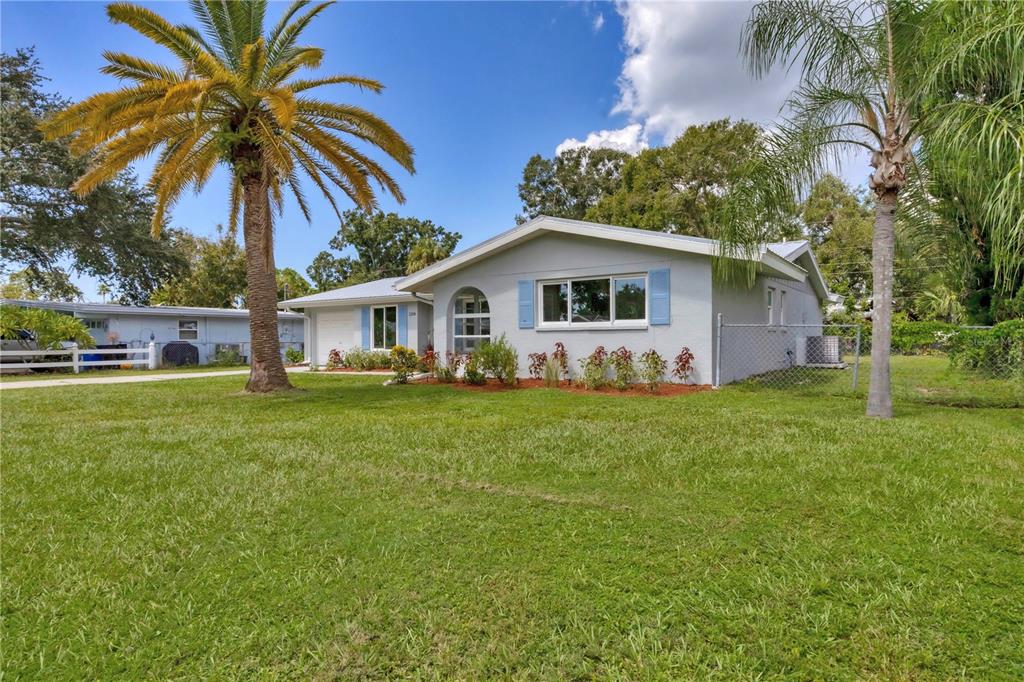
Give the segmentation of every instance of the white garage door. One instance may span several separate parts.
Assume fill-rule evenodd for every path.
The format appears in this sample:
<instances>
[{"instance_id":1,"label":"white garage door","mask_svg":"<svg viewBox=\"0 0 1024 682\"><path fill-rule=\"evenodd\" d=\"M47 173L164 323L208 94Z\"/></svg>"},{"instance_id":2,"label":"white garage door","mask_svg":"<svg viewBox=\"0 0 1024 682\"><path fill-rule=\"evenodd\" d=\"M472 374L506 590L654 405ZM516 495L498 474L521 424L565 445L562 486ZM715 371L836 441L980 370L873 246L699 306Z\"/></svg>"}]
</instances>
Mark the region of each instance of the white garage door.
<instances>
[{"instance_id":1,"label":"white garage door","mask_svg":"<svg viewBox=\"0 0 1024 682\"><path fill-rule=\"evenodd\" d=\"M356 336L356 317L354 309L350 308L336 311L326 311L318 312L316 321L317 331L317 356L316 363L320 365L326 364L328 355L331 349L335 348L341 351L347 350L358 344L359 340Z\"/></svg>"}]
</instances>

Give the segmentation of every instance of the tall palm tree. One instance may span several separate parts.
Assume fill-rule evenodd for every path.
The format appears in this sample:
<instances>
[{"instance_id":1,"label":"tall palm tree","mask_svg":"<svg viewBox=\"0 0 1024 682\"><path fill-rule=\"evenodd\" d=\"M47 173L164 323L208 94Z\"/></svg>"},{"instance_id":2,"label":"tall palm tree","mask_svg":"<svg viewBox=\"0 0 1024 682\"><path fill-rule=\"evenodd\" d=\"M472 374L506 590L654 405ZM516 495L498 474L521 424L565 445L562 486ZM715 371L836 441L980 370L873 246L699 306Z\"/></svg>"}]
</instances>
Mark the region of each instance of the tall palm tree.
<instances>
[{"instance_id":1,"label":"tall palm tree","mask_svg":"<svg viewBox=\"0 0 1024 682\"><path fill-rule=\"evenodd\" d=\"M179 62L173 68L120 52L105 51L103 72L130 83L121 89L96 94L53 117L44 128L50 138L75 134L74 151L97 150L97 160L72 188L85 195L138 159L160 149L150 183L157 199L152 224L154 235L162 229L167 211L187 188L202 189L216 166L224 162L231 170L230 229L235 230L241 211L247 270L247 299L250 312L252 366L247 391L266 392L290 388L282 363L278 337L272 211L281 211L286 191L291 193L308 221L311 214L298 178L304 173L341 216L331 189L339 190L363 210L372 211L378 203L374 183L402 203L403 193L388 171L353 144L360 141L380 149L410 173L414 172L413 149L388 123L364 109L311 96L308 92L323 85L344 84L375 92L383 90L380 82L350 74L298 79L299 71L319 67L324 50L297 43L306 28L331 2L294 1L269 33L263 29L266 1L189 0L198 26L173 25L151 10L128 3L112 3L106 10L111 21L125 24L170 51Z\"/></svg>"},{"instance_id":2,"label":"tall palm tree","mask_svg":"<svg viewBox=\"0 0 1024 682\"><path fill-rule=\"evenodd\" d=\"M949 98L946 87L956 74L1008 70L1006 45L1024 46L1024 25L1021 7L1005 8L996 3L917 2L909 0L867 0L857 3L835 3L828 0L770 0L755 5L743 33L743 51L754 75L760 78L777 65L800 69L800 83L786 104L787 115L748 169L744 183L723 209L721 219L725 251L754 249L763 240L766 224L784 219L795 194L805 194L812 184L850 150L863 150L872 169L867 183L876 196L872 263L873 297L871 371L867 415L886 418L892 415L889 362L893 279L894 229L902 194L914 176L923 172L914 162L919 139L927 138L931 156L959 164L962 189L988 196L994 218L1006 233L1024 234L1019 216L1024 205L1021 108L1024 76L1007 85L1007 96L997 101L968 97ZM971 177L971 166L995 171Z\"/></svg>"}]
</instances>

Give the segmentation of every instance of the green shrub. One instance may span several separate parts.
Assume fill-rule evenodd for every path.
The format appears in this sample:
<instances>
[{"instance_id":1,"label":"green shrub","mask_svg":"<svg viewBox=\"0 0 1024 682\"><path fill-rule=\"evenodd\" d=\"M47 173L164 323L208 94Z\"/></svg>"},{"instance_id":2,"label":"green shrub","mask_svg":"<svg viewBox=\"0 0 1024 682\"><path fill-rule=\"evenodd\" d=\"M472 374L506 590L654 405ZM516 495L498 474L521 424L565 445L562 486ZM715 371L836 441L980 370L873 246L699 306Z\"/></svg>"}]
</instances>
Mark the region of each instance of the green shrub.
<instances>
[{"instance_id":1,"label":"green shrub","mask_svg":"<svg viewBox=\"0 0 1024 682\"><path fill-rule=\"evenodd\" d=\"M636 381L637 373L633 360L633 352L622 346L610 354L610 363L615 373L614 384L621 392L625 390Z\"/></svg>"},{"instance_id":2,"label":"green shrub","mask_svg":"<svg viewBox=\"0 0 1024 682\"><path fill-rule=\"evenodd\" d=\"M477 354L470 354L465 359L463 378L465 383L473 385L483 385L486 381L486 375L482 368L480 360Z\"/></svg>"},{"instance_id":3,"label":"green shrub","mask_svg":"<svg viewBox=\"0 0 1024 682\"><path fill-rule=\"evenodd\" d=\"M489 373L501 383L510 386L515 384L519 361L515 350L507 340L503 333L497 340L484 343L473 356L478 359L481 368L485 373Z\"/></svg>"},{"instance_id":4,"label":"green shrub","mask_svg":"<svg viewBox=\"0 0 1024 682\"><path fill-rule=\"evenodd\" d=\"M402 345L395 345L390 352L390 360L391 368L394 372L393 382L401 384L407 383L409 378L416 370L418 357L415 351Z\"/></svg>"},{"instance_id":5,"label":"green shrub","mask_svg":"<svg viewBox=\"0 0 1024 682\"><path fill-rule=\"evenodd\" d=\"M948 342L948 349L951 366L967 370L997 375L1011 375L1024 380L1024 320L1013 320L1000 323L989 329L961 329L952 334Z\"/></svg>"},{"instance_id":6,"label":"green shrub","mask_svg":"<svg viewBox=\"0 0 1024 682\"><path fill-rule=\"evenodd\" d=\"M581 372L581 382L586 389L591 390L596 390L602 388L607 382L606 373L608 365L608 354L603 346L598 346L592 354L580 360Z\"/></svg>"},{"instance_id":7,"label":"green shrub","mask_svg":"<svg viewBox=\"0 0 1024 682\"><path fill-rule=\"evenodd\" d=\"M21 331L30 332L39 349L60 349L63 342L74 342L81 348L90 348L95 345L95 341L81 320L68 315L45 309L27 308L11 305L2 305L0 309L0 338L7 340L22 340Z\"/></svg>"},{"instance_id":8,"label":"green shrub","mask_svg":"<svg viewBox=\"0 0 1024 682\"><path fill-rule=\"evenodd\" d=\"M285 351L285 357L288 362L294 364L298 364L304 362L304 355L303 351L298 349L289 347Z\"/></svg>"},{"instance_id":9,"label":"green shrub","mask_svg":"<svg viewBox=\"0 0 1024 682\"><path fill-rule=\"evenodd\" d=\"M244 364L243 360L239 352L233 348L221 348L215 352L214 358L207 363L210 366L219 366L223 367L232 366L236 366Z\"/></svg>"},{"instance_id":10,"label":"green shrub","mask_svg":"<svg viewBox=\"0 0 1024 682\"><path fill-rule=\"evenodd\" d=\"M359 371L365 371L385 369L391 369L392 366L390 354L386 351L372 351L360 348L354 348L345 353L342 362L341 366Z\"/></svg>"},{"instance_id":11,"label":"green shrub","mask_svg":"<svg viewBox=\"0 0 1024 682\"><path fill-rule=\"evenodd\" d=\"M652 349L640 355L640 378L647 387L650 392L655 392L660 385L667 367L667 363L661 355Z\"/></svg>"}]
</instances>

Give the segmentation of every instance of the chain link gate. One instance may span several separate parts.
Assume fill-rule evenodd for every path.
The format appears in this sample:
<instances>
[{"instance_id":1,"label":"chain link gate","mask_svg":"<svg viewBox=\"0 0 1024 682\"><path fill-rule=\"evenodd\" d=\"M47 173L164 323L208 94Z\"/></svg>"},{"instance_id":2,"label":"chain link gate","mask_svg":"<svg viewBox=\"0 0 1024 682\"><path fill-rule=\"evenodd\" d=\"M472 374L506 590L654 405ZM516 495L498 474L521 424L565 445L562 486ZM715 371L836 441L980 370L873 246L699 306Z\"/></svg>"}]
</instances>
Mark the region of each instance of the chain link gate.
<instances>
[{"instance_id":1,"label":"chain link gate","mask_svg":"<svg viewBox=\"0 0 1024 682\"><path fill-rule=\"evenodd\" d=\"M861 326L853 324L793 324L727 323L719 314L717 324L714 382L716 386L738 383L781 389L800 389L831 394L855 392L860 378Z\"/></svg>"}]
</instances>

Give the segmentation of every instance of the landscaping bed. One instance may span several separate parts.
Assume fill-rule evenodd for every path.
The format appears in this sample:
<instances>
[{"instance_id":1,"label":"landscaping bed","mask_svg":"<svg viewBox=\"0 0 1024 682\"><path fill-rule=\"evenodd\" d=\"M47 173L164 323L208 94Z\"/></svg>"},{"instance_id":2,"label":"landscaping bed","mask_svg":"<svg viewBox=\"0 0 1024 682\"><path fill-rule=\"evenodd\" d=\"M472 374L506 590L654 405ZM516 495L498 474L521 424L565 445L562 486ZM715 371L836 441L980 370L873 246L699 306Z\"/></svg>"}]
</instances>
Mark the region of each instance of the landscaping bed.
<instances>
[{"instance_id":1,"label":"landscaping bed","mask_svg":"<svg viewBox=\"0 0 1024 682\"><path fill-rule=\"evenodd\" d=\"M661 383L653 391L643 384L633 384L623 391L610 384L599 388L589 389L577 382L563 380L559 382L557 389L568 392L639 397L667 397L697 393L714 389L709 385ZM447 386L463 390L481 392L494 392L527 389L536 389L551 388L542 379L518 379L514 385L508 385L493 379L488 379L485 383L477 385L460 382L439 382L435 377L428 377L415 382L420 383Z\"/></svg>"}]
</instances>

